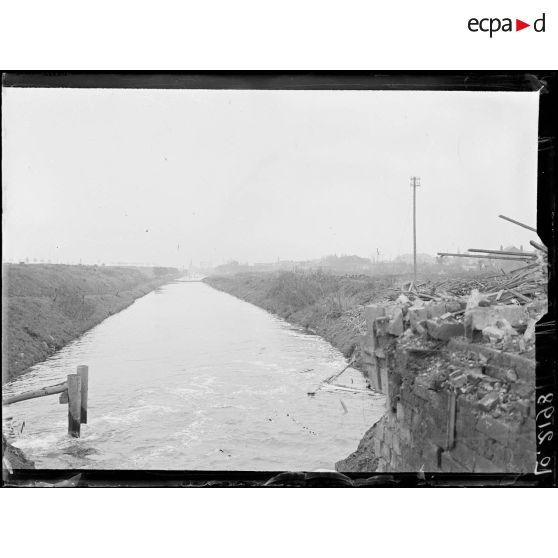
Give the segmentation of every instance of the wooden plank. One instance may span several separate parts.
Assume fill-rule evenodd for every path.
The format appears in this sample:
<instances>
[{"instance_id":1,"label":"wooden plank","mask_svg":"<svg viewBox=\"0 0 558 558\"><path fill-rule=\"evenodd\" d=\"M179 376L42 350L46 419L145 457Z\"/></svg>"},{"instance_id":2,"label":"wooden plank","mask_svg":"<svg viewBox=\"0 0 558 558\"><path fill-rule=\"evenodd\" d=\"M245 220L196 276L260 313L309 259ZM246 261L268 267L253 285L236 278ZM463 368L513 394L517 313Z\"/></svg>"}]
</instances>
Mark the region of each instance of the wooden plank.
<instances>
[{"instance_id":1,"label":"wooden plank","mask_svg":"<svg viewBox=\"0 0 558 558\"><path fill-rule=\"evenodd\" d=\"M81 380L81 407L80 422L83 424L87 424L87 416L88 394L88 366L84 365L77 366L77 373Z\"/></svg>"},{"instance_id":2,"label":"wooden plank","mask_svg":"<svg viewBox=\"0 0 558 558\"><path fill-rule=\"evenodd\" d=\"M68 396L69 400L68 405L68 434L73 437L80 437L81 403L81 380L78 374L70 374L67 376L68 392Z\"/></svg>"},{"instance_id":3,"label":"wooden plank","mask_svg":"<svg viewBox=\"0 0 558 558\"><path fill-rule=\"evenodd\" d=\"M67 382L56 385L24 393L19 395L6 398L2 400L2 405L7 405L18 402L22 401L36 398L55 394L64 392L67 388Z\"/></svg>"},{"instance_id":4,"label":"wooden plank","mask_svg":"<svg viewBox=\"0 0 558 558\"><path fill-rule=\"evenodd\" d=\"M531 302L531 299L523 295L517 291L511 288L507 288L504 290L506 290L514 295L515 297L520 299L527 303Z\"/></svg>"}]
</instances>

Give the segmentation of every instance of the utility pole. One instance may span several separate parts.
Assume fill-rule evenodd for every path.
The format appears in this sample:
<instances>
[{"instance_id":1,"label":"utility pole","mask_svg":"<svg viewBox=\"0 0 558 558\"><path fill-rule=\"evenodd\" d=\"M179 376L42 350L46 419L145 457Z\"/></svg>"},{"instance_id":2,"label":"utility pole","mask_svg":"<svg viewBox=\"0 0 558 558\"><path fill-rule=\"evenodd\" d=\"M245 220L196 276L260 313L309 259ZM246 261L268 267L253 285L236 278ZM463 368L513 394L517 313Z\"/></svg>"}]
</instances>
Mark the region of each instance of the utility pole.
<instances>
[{"instance_id":1,"label":"utility pole","mask_svg":"<svg viewBox=\"0 0 558 558\"><path fill-rule=\"evenodd\" d=\"M416 188L420 186L420 177L413 176L411 179L411 186L413 189L413 260L414 280L416 283L417 275L417 271L416 248Z\"/></svg>"}]
</instances>

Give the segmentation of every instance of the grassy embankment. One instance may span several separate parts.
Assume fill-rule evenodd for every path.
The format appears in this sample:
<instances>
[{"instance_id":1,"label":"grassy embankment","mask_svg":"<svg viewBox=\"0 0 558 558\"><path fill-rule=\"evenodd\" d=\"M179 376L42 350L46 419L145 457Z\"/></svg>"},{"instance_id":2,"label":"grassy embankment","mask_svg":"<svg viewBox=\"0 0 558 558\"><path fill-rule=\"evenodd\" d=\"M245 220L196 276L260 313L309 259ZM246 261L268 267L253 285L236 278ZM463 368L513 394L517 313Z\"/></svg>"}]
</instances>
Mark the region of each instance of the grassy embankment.
<instances>
[{"instance_id":1,"label":"grassy embankment","mask_svg":"<svg viewBox=\"0 0 558 558\"><path fill-rule=\"evenodd\" d=\"M391 277L376 278L368 276L339 276L318 272L279 272L277 273L244 273L233 275L208 277L203 281L217 289L228 293L262 308L290 322L301 326L321 336L342 352L346 358L354 357L359 368L359 336L365 333L363 310L364 305L373 301L384 300L393 296L394 291L388 289L395 284L395 279Z\"/></svg>"},{"instance_id":2,"label":"grassy embankment","mask_svg":"<svg viewBox=\"0 0 558 558\"><path fill-rule=\"evenodd\" d=\"M43 360L109 316L122 310L147 293L177 276L178 270L171 268L146 268L33 264L29 265L5 264L3 268L3 345L2 382L15 377L31 366Z\"/></svg>"}]
</instances>

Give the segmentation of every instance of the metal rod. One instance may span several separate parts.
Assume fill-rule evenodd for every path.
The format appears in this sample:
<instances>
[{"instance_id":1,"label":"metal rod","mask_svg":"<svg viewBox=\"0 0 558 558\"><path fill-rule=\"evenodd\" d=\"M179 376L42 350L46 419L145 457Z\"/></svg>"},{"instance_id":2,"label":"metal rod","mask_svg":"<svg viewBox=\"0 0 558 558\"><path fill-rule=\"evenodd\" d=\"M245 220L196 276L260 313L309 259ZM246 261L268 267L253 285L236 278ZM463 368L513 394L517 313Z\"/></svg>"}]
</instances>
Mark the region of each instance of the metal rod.
<instances>
[{"instance_id":1,"label":"metal rod","mask_svg":"<svg viewBox=\"0 0 558 558\"><path fill-rule=\"evenodd\" d=\"M499 218L501 218L515 224L533 232L537 233L537 230L534 228L525 224L510 218L503 215L499 215Z\"/></svg>"},{"instance_id":2,"label":"metal rod","mask_svg":"<svg viewBox=\"0 0 558 558\"><path fill-rule=\"evenodd\" d=\"M524 256L533 258L537 257L536 253L532 252L527 252L507 251L499 250L477 249L468 249L469 252L473 252L493 254L508 255Z\"/></svg>"},{"instance_id":3,"label":"metal rod","mask_svg":"<svg viewBox=\"0 0 558 558\"><path fill-rule=\"evenodd\" d=\"M467 258L486 259L498 259L514 261L529 261L533 258L523 257L502 256L492 255L484 255L466 254L448 253L438 252L437 255L442 256L463 257Z\"/></svg>"},{"instance_id":4,"label":"metal rod","mask_svg":"<svg viewBox=\"0 0 558 558\"><path fill-rule=\"evenodd\" d=\"M545 252L543 253L548 253L548 252L547 248L543 245L531 240L530 243L532 246L539 250Z\"/></svg>"}]
</instances>

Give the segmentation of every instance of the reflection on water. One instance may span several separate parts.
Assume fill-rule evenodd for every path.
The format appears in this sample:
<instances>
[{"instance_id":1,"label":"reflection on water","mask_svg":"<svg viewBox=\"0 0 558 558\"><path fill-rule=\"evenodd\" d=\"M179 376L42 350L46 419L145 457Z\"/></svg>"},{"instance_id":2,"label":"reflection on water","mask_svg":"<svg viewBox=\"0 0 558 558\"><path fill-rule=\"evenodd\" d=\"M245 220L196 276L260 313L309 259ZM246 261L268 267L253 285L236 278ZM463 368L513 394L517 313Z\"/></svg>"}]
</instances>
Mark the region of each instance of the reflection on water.
<instances>
[{"instance_id":1,"label":"reflection on water","mask_svg":"<svg viewBox=\"0 0 558 558\"><path fill-rule=\"evenodd\" d=\"M201 283L175 282L147 295L122 312L111 317L53 356L4 388L4 396L60 382L80 364L90 365L88 422L78 440L67 437L67 405L60 405L56 395L10 405L9 409L16 434L16 444L41 468L102 468L252 470L309 470L333 467L335 462L355 450L362 435L384 412L384 396L319 391L314 398L307 396L321 381L346 366L341 354L319 337L305 334L262 310ZM360 372L350 369L342 377L342 384L364 387Z\"/></svg>"}]
</instances>

